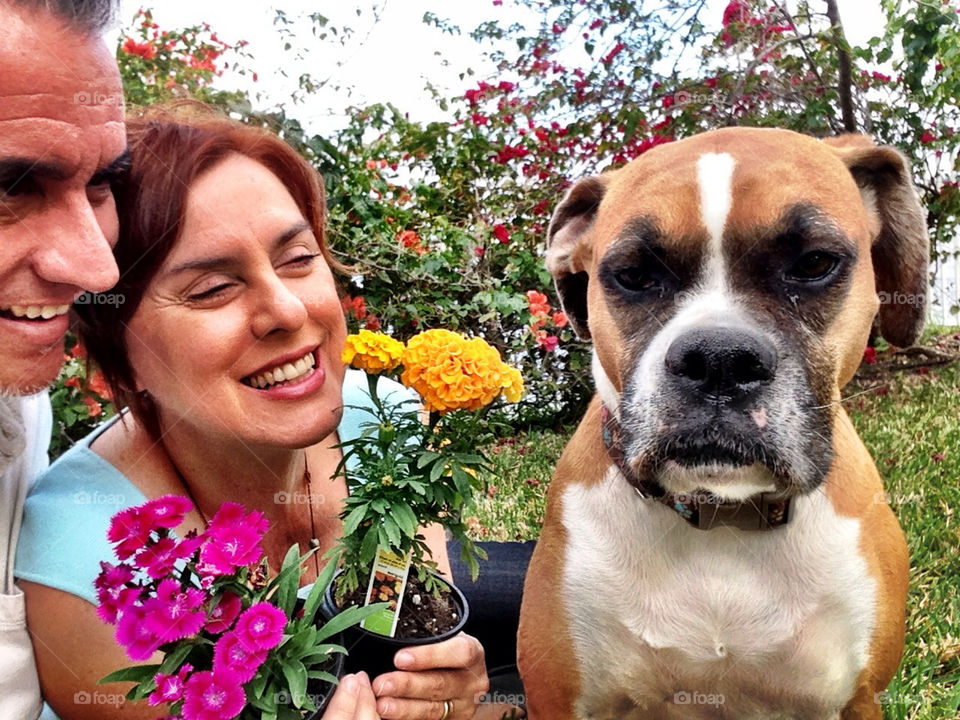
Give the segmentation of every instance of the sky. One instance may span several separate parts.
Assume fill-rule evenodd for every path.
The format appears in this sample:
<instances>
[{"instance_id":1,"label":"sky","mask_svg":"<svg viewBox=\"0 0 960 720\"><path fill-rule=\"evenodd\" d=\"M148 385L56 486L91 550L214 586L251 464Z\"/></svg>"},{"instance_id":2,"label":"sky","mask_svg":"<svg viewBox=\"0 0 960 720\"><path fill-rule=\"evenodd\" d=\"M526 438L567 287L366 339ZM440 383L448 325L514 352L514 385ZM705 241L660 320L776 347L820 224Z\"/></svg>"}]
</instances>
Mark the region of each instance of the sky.
<instances>
[{"instance_id":1,"label":"sky","mask_svg":"<svg viewBox=\"0 0 960 720\"><path fill-rule=\"evenodd\" d=\"M163 28L178 28L208 22L224 41L248 40L258 81L226 76L217 81L220 88L242 87L261 96L262 109L289 98L302 72L309 72L317 79L329 79L328 85L304 104L289 111L312 132L326 132L341 125L345 106L389 101L421 121L440 119L443 115L424 88L428 81L453 96L476 82L458 75L469 66L482 78L492 73L493 67L485 62L478 45L468 37L446 34L421 22L427 10L450 19L466 33L487 19L511 22L525 19L506 3L496 8L491 0L314 0L286 0L281 3L238 2L234 0L164 0L153 7L154 19ZM883 30L879 0L840 0L839 9L850 44L858 44ZM332 25L352 27L355 32L345 45L311 40L311 25L305 16L316 11L328 17ZM297 22L294 26L301 45L308 45L300 58L283 48L284 39L274 22L278 7ZM121 20L127 25L139 7L151 7L138 0L121 0ZM727 0L708 0L706 18L718 24ZM353 88L351 95L332 87Z\"/></svg>"}]
</instances>

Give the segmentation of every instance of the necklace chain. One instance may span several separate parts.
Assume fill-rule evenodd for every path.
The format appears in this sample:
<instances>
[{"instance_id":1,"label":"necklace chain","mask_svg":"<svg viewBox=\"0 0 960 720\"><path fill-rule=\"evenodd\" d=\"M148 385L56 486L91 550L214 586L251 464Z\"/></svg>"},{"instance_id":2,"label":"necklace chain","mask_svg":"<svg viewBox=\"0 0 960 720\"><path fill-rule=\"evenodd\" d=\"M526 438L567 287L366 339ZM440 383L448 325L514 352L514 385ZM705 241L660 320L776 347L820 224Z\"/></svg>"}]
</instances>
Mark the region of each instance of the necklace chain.
<instances>
[{"instance_id":1,"label":"necklace chain","mask_svg":"<svg viewBox=\"0 0 960 720\"><path fill-rule=\"evenodd\" d=\"M306 499L309 511L311 536L309 546L311 550L319 548L320 544L316 530L313 504L312 483L312 478L308 468L306 450L304 458L305 466L303 478L307 493ZM209 528L209 520L201 508L183 474L167 452L170 462L190 500L203 522L204 529ZM318 550L313 555L316 574L318 578L320 574Z\"/></svg>"}]
</instances>

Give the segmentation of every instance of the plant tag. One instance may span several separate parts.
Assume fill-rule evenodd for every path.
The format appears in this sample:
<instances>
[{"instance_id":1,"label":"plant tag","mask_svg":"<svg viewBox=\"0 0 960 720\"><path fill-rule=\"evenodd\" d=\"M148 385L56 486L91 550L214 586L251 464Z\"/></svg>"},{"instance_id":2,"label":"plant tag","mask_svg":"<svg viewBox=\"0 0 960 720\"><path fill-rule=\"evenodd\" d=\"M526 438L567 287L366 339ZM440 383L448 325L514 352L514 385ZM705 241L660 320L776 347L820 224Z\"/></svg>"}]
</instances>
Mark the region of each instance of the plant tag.
<instances>
[{"instance_id":1,"label":"plant tag","mask_svg":"<svg viewBox=\"0 0 960 720\"><path fill-rule=\"evenodd\" d=\"M390 637L394 636L411 562L410 552L402 557L379 545L376 553L367 590L365 606L379 602L389 602L388 607L366 618L360 625L366 630Z\"/></svg>"}]
</instances>

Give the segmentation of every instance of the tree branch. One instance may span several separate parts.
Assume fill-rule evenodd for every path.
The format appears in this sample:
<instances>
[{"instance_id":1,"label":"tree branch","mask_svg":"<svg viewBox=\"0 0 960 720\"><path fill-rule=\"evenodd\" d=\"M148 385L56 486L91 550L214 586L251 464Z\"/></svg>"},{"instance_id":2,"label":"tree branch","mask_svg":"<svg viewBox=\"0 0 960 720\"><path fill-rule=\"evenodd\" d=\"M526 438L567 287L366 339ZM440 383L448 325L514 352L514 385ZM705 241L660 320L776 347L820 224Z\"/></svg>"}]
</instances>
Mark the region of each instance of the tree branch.
<instances>
[{"instance_id":1,"label":"tree branch","mask_svg":"<svg viewBox=\"0 0 960 720\"><path fill-rule=\"evenodd\" d=\"M826 0L827 10L827 15L830 21L833 38L838 57L838 68L839 78L838 89L844 129L848 132L856 132L857 128L854 113L852 95L851 58L838 11L836 0Z\"/></svg>"}]
</instances>

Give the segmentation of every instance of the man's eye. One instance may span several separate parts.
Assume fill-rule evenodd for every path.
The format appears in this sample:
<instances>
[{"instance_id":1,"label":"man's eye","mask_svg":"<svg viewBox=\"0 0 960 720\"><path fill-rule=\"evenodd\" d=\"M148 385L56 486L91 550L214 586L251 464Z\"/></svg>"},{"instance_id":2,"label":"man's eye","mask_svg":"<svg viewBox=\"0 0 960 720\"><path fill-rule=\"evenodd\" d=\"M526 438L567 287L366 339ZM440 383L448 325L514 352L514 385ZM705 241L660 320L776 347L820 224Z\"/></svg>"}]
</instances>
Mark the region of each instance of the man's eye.
<instances>
[{"instance_id":1,"label":"man's eye","mask_svg":"<svg viewBox=\"0 0 960 720\"><path fill-rule=\"evenodd\" d=\"M39 194L42 190L39 184L34 180L28 177L24 177L14 180L4 181L0 181L0 199L7 197L14 197Z\"/></svg>"},{"instance_id":2,"label":"man's eye","mask_svg":"<svg viewBox=\"0 0 960 720\"><path fill-rule=\"evenodd\" d=\"M109 200L112 196L112 186L108 183L104 182L96 185L88 185L86 190L88 201L94 206L98 206Z\"/></svg>"},{"instance_id":3,"label":"man's eye","mask_svg":"<svg viewBox=\"0 0 960 720\"><path fill-rule=\"evenodd\" d=\"M798 282L815 282L828 278L839 264L839 258L829 253L818 251L814 251L805 254L786 271L786 279Z\"/></svg>"}]
</instances>

